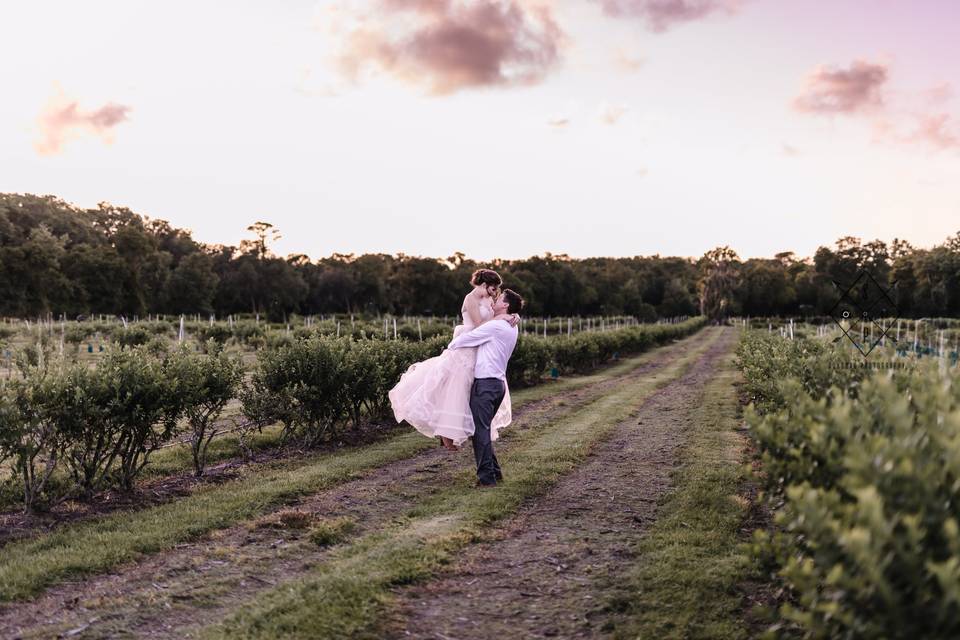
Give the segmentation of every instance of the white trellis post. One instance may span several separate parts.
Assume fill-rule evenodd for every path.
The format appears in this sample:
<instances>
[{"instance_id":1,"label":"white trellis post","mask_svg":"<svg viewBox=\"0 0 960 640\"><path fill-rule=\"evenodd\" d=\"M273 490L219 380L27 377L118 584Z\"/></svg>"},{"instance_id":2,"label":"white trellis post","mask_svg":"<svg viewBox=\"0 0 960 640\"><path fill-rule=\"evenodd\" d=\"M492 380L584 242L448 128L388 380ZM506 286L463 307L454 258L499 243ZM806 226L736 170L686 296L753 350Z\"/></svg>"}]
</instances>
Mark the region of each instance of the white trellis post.
<instances>
[{"instance_id":1,"label":"white trellis post","mask_svg":"<svg viewBox=\"0 0 960 640\"><path fill-rule=\"evenodd\" d=\"M185 320L183 315L181 315L180 318L178 338L178 342L182 343L184 339L185 330L184 329L184 322Z\"/></svg>"},{"instance_id":2,"label":"white trellis post","mask_svg":"<svg viewBox=\"0 0 960 640\"><path fill-rule=\"evenodd\" d=\"M393 318L393 335L395 341L397 338L397 322L396 318Z\"/></svg>"},{"instance_id":3,"label":"white trellis post","mask_svg":"<svg viewBox=\"0 0 960 640\"><path fill-rule=\"evenodd\" d=\"M421 320L419 316L417 319L418 338L422 343L422 337Z\"/></svg>"}]
</instances>

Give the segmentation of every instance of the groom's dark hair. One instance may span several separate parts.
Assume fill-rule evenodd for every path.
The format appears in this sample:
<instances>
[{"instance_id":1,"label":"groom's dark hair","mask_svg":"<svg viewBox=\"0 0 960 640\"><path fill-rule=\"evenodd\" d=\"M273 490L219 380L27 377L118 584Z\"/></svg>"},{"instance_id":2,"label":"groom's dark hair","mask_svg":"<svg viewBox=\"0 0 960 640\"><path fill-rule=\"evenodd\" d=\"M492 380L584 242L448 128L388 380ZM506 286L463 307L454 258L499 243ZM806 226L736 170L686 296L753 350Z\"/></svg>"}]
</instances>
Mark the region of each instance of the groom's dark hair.
<instances>
[{"instance_id":1,"label":"groom's dark hair","mask_svg":"<svg viewBox=\"0 0 960 640\"><path fill-rule=\"evenodd\" d=\"M519 313L521 309L525 306L525 300L518 294L510 289L504 289L501 294L504 298L508 305L508 313Z\"/></svg>"}]
</instances>

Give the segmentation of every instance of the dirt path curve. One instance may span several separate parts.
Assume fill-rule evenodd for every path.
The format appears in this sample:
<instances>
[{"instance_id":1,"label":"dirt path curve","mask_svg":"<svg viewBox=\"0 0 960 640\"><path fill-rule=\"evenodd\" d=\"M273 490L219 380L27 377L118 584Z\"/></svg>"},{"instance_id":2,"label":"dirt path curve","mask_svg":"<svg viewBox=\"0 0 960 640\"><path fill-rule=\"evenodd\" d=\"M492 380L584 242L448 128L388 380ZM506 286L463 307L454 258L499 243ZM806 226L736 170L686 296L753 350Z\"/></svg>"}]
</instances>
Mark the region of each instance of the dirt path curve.
<instances>
[{"instance_id":1,"label":"dirt path curve","mask_svg":"<svg viewBox=\"0 0 960 640\"><path fill-rule=\"evenodd\" d=\"M469 548L445 577L425 584L398 589L391 635L396 638L426 638L440 640L482 638L591 638L605 635L604 592L633 558L632 547L655 518L657 503L670 488L670 476L692 417L702 399L704 387L721 360L736 343L737 331L725 327L721 336L683 377L657 391L643 404L635 417L619 425L611 437L598 447L584 463L560 481L549 493L527 506L505 524L495 540Z\"/></svg>"},{"instance_id":2,"label":"dirt path curve","mask_svg":"<svg viewBox=\"0 0 960 640\"><path fill-rule=\"evenodd\" d=\"M71 638L145 637L154 638L186 638L243 606L259 592L306 574L329 553L306 540L304 528L277 526L269 516L260 520L266 527L245 523L211 534L206 538L125 566L111 573L54 587L34 601L0 607L0 638L53 638L69 633ZM450 483L453 475L473 467L472 452L465 448L453 455L439 448L366 472L357 479L302 499L291 508L309 514L310 518L351 517L359 526L357 536L370 532L416 505L418 501ZM497 447L510 448L510 432L539 427L599 398L613 388L655 373L671 361L701 348L714 337L709 330L645 354L646 361L629 373L527 404L515 416L515 420Z\"/></svg>"}]
</instances>

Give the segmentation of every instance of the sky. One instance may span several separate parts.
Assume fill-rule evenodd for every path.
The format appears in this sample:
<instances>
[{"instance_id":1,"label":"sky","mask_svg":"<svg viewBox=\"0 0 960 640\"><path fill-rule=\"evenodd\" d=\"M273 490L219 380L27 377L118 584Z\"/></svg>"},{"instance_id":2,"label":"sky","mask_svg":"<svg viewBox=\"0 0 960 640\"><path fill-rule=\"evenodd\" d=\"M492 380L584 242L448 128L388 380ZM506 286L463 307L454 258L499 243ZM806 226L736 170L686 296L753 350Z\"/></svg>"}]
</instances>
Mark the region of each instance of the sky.
<instances>
[{"instance_id":1,"label":"sky","mask_svg":"<svg viewBox=\"0 0 960 640\"><path fill-rule=\"evenodd\" d=\"M52 194L84 208L105 201L189 229L202 242L237 244L256 220L270 221L283 235L273 250L285 254L382 253L447 257L458 251L478 260L564 253L571 256L698 255L725 244L747 259L791 250L804 257L846 235L932 247L960 230L960 3L929 0L353 0L215 3L206 0L49 2L38 0L1 5L0 192Z\"/></svg>"}]
</instances>

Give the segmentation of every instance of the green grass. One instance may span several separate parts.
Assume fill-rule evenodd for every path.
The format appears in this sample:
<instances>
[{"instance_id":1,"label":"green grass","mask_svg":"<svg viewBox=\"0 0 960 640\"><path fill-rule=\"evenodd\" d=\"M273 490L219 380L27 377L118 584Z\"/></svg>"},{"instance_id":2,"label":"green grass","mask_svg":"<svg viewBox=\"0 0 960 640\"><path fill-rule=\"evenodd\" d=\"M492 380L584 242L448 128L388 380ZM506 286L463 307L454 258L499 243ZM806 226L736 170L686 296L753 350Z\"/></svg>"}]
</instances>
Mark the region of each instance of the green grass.
<instances>
[{"instance_id":1,"label":"green grass","mask_svg":"<svg viewBox=\"0 0 960 640\"><path fill-rule=\"evenodd\" d=\"M310 530L308 535L311 542L319 546L327 546L343 542L356 528L356 523L352 520L348 518L333 518L315 524Z\"/></svg>"},{"instance_id":2,"label":"green grass","mask_svg":"<svg viewBox=\"0 0 960 640\"><path fill-rule=\"evenodd\" d=\"M620 620L612 630L615 638L632 638L733 640L746 637L747 631L739 615L742 603L736 587L749 571L748 558L737 536L749 504L737 494L746 479L746 471L740 460L740 437L734 432L739 422L738 405L733 385L737 372L728 358L720 373L707 385L689 442L683 454L684 463L675 476L675 488L665 500L651 529L637 549L638 561L618 596L609 604Z\"/></svg>"},{"instance_id":3,"label":"green grass","mask_svg":"<svg viewBox=\"0 0 960 640\"><path fill-rule=\"evenodd\" d=\"M448 488L421 501L401 522L342 546L308 577L286 583L262 595L220 625L204 630L203 638L381 638L385 632L383 625L391 599L390 588L432 577L461 548L482 538L487 526L515 512L523 501L543 493L561 477L582 462L591 449L606 438L622 420L628 418L653 391L679 377L715 339L718 333L694 350L660 370L656 376L619 385L600 398L554 422L516 433L509 449L497 454L509 478L494 489L475 490L473 469L463 469Z\"/></svg>"},{"instance_id":4,"label":"green grass","mask_svg":"<svg viewBox=\"0 0 960 640\"><path fill-rule=\"evenodd\" d=\"M350 450L306 456L248 468L240 478L220 485L210 485L173 502L132 512L115 513L98 519L64 527L53 532L4 546L0 551L0 602L33 597L50 586L73 576L106 571L122 563L133 561L145 554L160 552L214 530L221 529L258 516L303 496L334 486L380 466L409 457L436 446L436 442L412 430L393 438ZM654 352L624 361L599 373L540 386L516 393L514 402L518 406L628 373L654 357ZM513 436L508 428L504 433L505 438Z\"/></svg>"}]
</instances>

